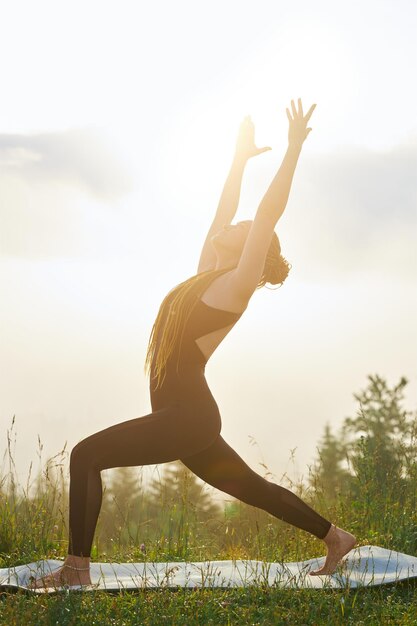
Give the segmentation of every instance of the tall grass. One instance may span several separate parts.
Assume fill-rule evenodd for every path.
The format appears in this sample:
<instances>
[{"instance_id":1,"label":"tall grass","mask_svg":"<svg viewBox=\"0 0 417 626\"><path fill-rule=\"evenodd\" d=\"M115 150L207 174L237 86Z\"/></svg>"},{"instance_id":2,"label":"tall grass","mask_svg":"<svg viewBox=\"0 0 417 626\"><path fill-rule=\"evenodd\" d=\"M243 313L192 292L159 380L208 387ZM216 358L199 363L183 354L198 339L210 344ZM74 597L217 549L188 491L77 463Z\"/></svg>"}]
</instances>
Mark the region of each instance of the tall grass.
<instances>
[{"instance_id":1,"label":"tall grass","mask_svg":"<svg viewBox=\"0 0 417 626\"><path fill-rule=\"evenodd\" d=\"M65 551L68 509L68 483L65 472L66 456L65 448L47 461L34 478L32 475L32 462L25 486L19 484L13 455L12 442L16 445L15 418L13 417L11 427L7 432L7 447L3 459L3 469L0 479L0 562L3 564L27 562L40 554L49 554L49 558L57 558ZM38 456L42 462L42 443L38 438ZM6 465L7 471L3 470Z\"/></svg>"},{"instance_id":2,"label":"tall grass","mask_svg":"<svg viewBox=\"0 0 417 626\"><path fill-rule=\"evenodd\" d=\"M121 469L105 476L103 502L93 546L92 557L94 561L195 560L244 558L271 561L299 561L324 554L323 544L314 537L280 521L261 511L235 501L214 502L200 482L184 469L175 466L150 483L145 481L142 470ZM121 593L115 597L103 592L49 596L17 594L0 594L0 624L33 626L51 624L66 626L168 624L192 626L197 625L250 624L274 626L351 624L373 626L378 624L404 626L417 624L417 586L409 584L394 588L387 586L366 589L297 590L258 587L237 589L179 590L176 594L168 590L144 591L137 594ZM42 443L38 440L40 469L32 478L32 465L25 485L19 485L13 455L12 442L16 443L15 419L8 433L0 484L0 567L13 566L46 558L65 558L68 544L68 453L65 448L49 459L42 461ZM415 482L405 480L400 491L387 479L387 490L379 494L373 477L374 459L365 456L365 468L341 490L328 495L316 472L308 476L308 486L302 482L294 483L285 475L277 481L296 493L327 518L355 533L360 544L376 544L415 555L417 551L417 523ZM415 473L415 463L411 462L411 471Z\"/></svg>"},{"instance_id":3,"label":"tall grass","mask_svg":"<svg viewBox=\"0 0 417 626\"><path fill-rule=\"evenodd\" d=\"M157 560L192 560L246 558L265 560L303 560L323 554L323 544L313 536L276 519L264 512L237 501L215 502L205 490L204 485L185 468L171 467L171 471L146 484L141 469L121 467L118 481L116 469L112 471L113 483L108 480L110 472L106 472L103 503L96 531L92 552L92 560L122 559L126 561ZM25 486L18 483L11 441L17 442L14 417L7 438L7 443L0 480L0 563L2 567L30 562L42 558L61 558L66 555L68 532L68 452L65 448L47 460L35 476L31 477L32 465ZM338 525L354 532L360 544L374 544L417 555L417 508L414 476L398 485L391 484L389 475L384 493L373 482L373 459L364 455L359 476L353 476L349 485L328 500L318 481L310 478L310 487L302 482L294 483L285 474L278 482L293 491L324 516ZM42 445L39 439L39 456L42 461Z\"/></svg>"}]
</instances>

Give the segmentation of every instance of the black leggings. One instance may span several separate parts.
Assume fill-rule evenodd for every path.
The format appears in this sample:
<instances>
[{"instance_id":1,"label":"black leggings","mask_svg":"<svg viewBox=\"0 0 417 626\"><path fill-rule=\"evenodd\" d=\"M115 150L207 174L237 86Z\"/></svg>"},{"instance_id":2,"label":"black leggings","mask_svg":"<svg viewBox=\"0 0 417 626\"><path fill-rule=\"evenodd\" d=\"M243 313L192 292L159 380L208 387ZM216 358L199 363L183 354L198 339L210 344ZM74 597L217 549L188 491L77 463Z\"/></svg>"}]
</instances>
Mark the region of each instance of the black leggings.
<instances>
[{"instance_id":1,"label":"black leggings","mask_svg":"<svg viewBox=\"0 0 417 626\"><path fill-rule=\"evenodd\" d=\"M72 449L70 461L70 477L69 554L86 557L90 555L94 534L102 500L101 470L116 467L136 466L169 462L179 459L201 479L220 490L246 503L264 510L282 520L306 531L321 539L325 537L332 524L321 516L289 490L266 480L254 472L223 439L218 433L214 432L211 444L207 446L207 437L198 423L191 424L192 417L182 414L178 405L154 411L147 416L126 421L107 428L84 439Z\"/></svg>"}]
</instances>

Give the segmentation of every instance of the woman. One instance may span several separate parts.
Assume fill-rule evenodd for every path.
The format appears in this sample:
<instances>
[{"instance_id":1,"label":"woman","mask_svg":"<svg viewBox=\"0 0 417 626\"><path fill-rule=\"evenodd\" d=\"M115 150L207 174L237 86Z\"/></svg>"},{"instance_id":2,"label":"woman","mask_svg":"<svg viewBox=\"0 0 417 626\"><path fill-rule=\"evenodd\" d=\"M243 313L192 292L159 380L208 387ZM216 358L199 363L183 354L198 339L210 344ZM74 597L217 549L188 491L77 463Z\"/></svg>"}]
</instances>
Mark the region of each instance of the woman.
<instances>
[{"instance_id":1,"label":"woman","mask_svg":"<svg viewBox=\"0 0 417 626\"><path fill-rule=\"evenodd\" d=\"M297 107L291 101L291 110L286 110L289 123L289 145L281 165L259 206L254 220L230 225L237 209L243 172L247 160L269 149L255 147L253 125L249 118L245 119L240 128L234 160L221 197L217 211L202 250L197 274L174 288L163 301L151 333L146 362L150 372L152 413L105 429L81 441L72 450L70 462L70 533L68 554L62 567L50 575L35 581L33 586L85 585L91 583L89 571L91 547L102 500L101 470L116 467L163 463L179 459L200 478L217 488L247 503L267 511L273 515L324 540L329 551L322 569L309 573L313 575L332 573L340 560L356 543L355 537L339 528L321 516L289 490L267 481L250 469L220 436L221 423L219 411L204 377L204 368L208 359L244 312L255 290L266 283L283 284L290 267L280 253L280 246L274 228L286 205L294 173L303 143L311 130L307 125L316 105L304 115L300 99Z\"/></svg>"}]
</instances>

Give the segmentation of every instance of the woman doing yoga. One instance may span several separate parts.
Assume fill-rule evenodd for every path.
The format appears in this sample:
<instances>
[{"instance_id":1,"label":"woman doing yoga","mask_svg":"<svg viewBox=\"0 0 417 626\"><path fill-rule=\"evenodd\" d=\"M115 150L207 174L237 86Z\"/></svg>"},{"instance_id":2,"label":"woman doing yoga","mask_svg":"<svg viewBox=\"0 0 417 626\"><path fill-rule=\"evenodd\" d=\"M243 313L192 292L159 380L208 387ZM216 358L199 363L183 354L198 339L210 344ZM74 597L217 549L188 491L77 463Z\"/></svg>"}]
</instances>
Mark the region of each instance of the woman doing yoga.
<instances>
[{"instance_id":1,"label":"woman doing yoga","mask_svg":"<svg viewBox=\"0 0 417 626\"><path fill-rule=\"evenodd\" d=\"M286 207L294 173L303 143L311 129L307 127L315 105L304 115L301 100L296 107L293 100L287 114L289 123L288 148L281 165L259 206L254 220L230 225L237 209L243 172L247 160L269 149L255 147L254 128L250 118L246 118L240 127L234 159L222 193L216 214L203 246L197 274L174 288L163 301L151 333L146 362L150 372L151 414L114 425L84 439L73 448L70 459L69 548L63 566L50 575L34 581L33 587L91 584L89 569L91 548L102 499L101 469L163 463L179 459L200 478L222 491L324 540L328 548L326 560L322 568L309 574L333 573L340 559L355 546L355 537L332 524L290 491L266 480L254 472L220 436L221 420L217 405L208 387L204 373L206 362L243 313L256 289L266 284L283 284L290 267L281 255L279 241L273 229Z\"/></svg>"}]
</instances>

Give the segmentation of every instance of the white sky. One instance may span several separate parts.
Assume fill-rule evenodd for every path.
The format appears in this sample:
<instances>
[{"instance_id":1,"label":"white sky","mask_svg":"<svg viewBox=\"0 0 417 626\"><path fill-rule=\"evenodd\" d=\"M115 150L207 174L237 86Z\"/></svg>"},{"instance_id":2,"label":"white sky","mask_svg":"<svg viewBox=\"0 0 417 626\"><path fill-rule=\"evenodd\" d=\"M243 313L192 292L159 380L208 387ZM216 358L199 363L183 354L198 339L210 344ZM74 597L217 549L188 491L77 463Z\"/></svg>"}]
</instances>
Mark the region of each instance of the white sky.
<instances>
[{"instance_id":1,"label":"white sky","mask_svg":"<svg viewBox=\"0 0 417 626\"><path fill-rule=\"evenodd\" d=\"M287 120L284 111L290 99L302 96L306 107L317 101L310 134L299 163L288 208L277 228L284 252L294 267L282 290L257 292L246 314L210 361L206 375L222 412L224 436L256 470L261 459L275 474L306 475L327 421L337 430L346 416L357 412L352 395L367 385L366 375L378 373L394 385L403 374L408 378L407 407L414 408L417 400L416 268L416 6L411 0L293 3L272 1L152 2L15 2L3 8L0 26L0 57L2 61L2 100L0 120L0 416L3 444L14 413L17 433L16 466L23 481L36 454L38 434L44 446L44 458L109 425L147 413L150 405L143 365L149 331L160 302L169 289L195 272L198 256L230 164L237 129L244 114L252 114L258 144L274 148L247 165L238 219L252 218L285 150ZM295 447L295 467L288 462Z\"/></svg>"}]
</instances>

